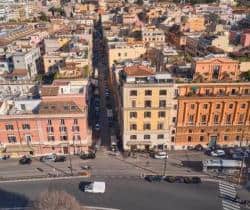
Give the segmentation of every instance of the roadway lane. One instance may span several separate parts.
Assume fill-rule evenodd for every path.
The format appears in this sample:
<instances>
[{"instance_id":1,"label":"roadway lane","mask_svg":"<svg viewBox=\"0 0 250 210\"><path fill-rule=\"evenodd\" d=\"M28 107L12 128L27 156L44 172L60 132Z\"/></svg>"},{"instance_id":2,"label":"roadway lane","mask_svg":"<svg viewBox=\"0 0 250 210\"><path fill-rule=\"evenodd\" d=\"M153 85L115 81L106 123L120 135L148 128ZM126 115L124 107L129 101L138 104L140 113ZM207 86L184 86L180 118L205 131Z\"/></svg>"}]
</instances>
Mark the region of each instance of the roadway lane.
<instances>
[{"instance_id":1,"label":"roadway lane","mask_svg":"<svg viewBox=\"0 0 250 210\"><path fill-rule=\"evenodd\" d=\"M76 197L76 199L84 205L109 207L112 208L118 208L124 210L202 210L217 210L221 209L221 202L218 196L218 186L214 183L203 183L198 185L176 184L172 184L164 182L160 183L149 183L143 180L137 179L105 179L107 185L105 194L89 194L79 191L78 186L79 182L83 179L73 179L71 180L61 180L32 182L25 182L0 184L0 207L10 207L27 205L29 201L35 199L41 191L51 189L64 190Z\"/></svg>"}]
</instances>

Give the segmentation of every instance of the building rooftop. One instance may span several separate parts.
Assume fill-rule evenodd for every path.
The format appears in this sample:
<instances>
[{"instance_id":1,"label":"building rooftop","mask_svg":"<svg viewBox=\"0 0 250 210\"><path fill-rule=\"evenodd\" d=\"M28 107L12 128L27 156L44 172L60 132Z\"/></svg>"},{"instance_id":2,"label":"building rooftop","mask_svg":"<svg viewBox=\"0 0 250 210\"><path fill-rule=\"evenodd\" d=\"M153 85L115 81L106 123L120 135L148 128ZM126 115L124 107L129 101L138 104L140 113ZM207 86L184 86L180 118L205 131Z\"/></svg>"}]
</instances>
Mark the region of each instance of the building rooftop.
<instances>
[{"instance_id":1,"label":"building rooftop","mask_svg":"<svg viewBox=\"0 0 250 210\"><path fill-rule=\"evenodd\" d=\"M41 96L56 96L58 95L59 87L57 86L43 86L41 89Z\"/></svg>"},{"instance_id":2,"label":"building rooftop","mask_svg":"<svg viewBox=\"0 0 250 210\"><path fill-rule=\"evenodd\" d=\"M124 69L124 73L125 72L127 76L147 76L154 75L154 74L153 70L148 68L148 67L140 65L136 65L134 66L125 67Z\"/></svg>"},{"instance_id":3,"label":"building rooftop","mask_svg":"<svg viewBox=\"0 0 250 210\"><path fill-rule=\"evenodd\" d=\"M72 101L42 101L39 105L38 114L71 114L82 113L81 109Z\"/></svg>"}]
</instances>

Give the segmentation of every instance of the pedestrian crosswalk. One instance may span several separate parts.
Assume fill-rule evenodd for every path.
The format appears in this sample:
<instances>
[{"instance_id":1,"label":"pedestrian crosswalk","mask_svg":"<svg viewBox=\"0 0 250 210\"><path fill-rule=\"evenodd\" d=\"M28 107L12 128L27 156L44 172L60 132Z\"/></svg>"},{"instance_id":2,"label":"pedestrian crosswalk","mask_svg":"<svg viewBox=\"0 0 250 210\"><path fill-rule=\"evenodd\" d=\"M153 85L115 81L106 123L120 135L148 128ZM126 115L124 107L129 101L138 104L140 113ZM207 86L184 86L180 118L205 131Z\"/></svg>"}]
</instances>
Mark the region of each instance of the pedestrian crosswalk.
<instances>
[{"instance_id":1,"label":"pedestrian crosswalk","mask_svg":"<svg viewBox=\"0 0 250 210\"><path fill-rule=\"evenodd\" d=\"M240 204L234 201L233 199L235 199L237 195L236 189L234 184L233 184L226 182L219 182L219 191L222 198L222 206L223 210L240 210Z\"/></svg>"}]
</instances>

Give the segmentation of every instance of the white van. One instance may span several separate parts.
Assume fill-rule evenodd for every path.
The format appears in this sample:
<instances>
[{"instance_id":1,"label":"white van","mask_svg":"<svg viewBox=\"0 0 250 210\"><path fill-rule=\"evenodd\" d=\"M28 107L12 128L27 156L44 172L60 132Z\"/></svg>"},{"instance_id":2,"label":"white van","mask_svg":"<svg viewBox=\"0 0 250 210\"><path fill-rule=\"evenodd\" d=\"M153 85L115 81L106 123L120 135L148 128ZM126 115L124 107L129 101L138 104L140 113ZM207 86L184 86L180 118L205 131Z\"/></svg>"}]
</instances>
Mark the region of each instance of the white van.
<instances>
[{"instance_id":1,"label":"white van","mask_svg":"<svg viewBox=\"0 0 250 210\"><path fill-rule=\"evenodd\" d=\"M104 193L105 191L105 182L104 182L95 181L85 186L84 190L85 192L94 193Z\"/></svg>"}]
</instances>

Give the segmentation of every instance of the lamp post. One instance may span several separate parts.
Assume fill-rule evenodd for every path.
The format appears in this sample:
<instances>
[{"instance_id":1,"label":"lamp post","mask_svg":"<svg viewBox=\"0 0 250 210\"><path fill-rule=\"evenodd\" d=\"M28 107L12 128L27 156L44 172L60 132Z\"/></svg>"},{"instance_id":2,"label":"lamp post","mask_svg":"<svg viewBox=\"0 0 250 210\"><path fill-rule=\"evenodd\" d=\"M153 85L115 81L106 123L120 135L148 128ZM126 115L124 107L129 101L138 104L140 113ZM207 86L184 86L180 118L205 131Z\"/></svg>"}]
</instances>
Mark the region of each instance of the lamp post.
<instances>
[{"instance_id":1,"label":"lamp post","mask_svg":"<svg viewBox=\"0 0 250 210\"><path fill-rule=\"evenodd\" d=\"M72 161L71 156L69 142L68 145L68 150L69 154L68 152L69 160L69 161L70 167L69 165L70 168L71 176L73 176L73 174Z\"/></svg>"}]
</instances>

